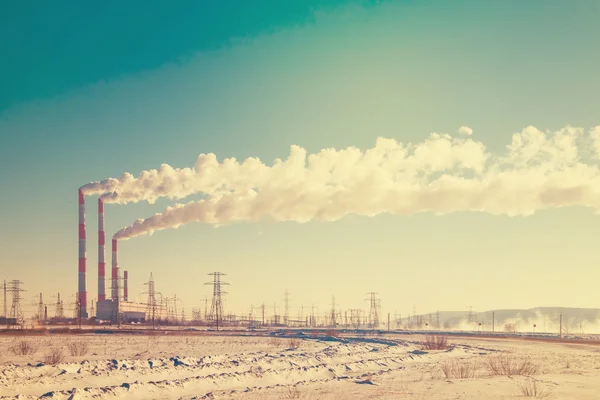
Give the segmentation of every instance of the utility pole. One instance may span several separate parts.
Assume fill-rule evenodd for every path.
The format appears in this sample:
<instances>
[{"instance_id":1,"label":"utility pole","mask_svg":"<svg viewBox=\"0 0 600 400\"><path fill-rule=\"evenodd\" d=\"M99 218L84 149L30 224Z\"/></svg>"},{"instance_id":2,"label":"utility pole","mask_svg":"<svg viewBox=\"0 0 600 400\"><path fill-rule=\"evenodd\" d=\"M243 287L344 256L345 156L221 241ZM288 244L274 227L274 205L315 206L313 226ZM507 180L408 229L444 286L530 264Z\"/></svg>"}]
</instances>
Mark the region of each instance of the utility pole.
<instances>
[{"instance_id":1,"label":"utility pole","mask_svg":"<svg viewBox=\"0 0 600 400\"><path fill-rule=\"evenodd\" d=\"M388 311L388 323L387 321L388 328L388 332L390 332L390 314Z\"/></svg>"},{"instance_id":2,"label":"utility pole","mask_svg":"<svg viewBox=\"0 0 600 400\"><path fill-rule=\"evenodd\" d=\"M495 311L492 311L492 333L495 333Z\"/></svg>"},{"instance_id":3,"label":"utility pole","mask_svg":"<svg viewBox=\"0 0 600 400\"><path fill-rule=\"evenodd\" d=\"M287 289L286 288L284 295L285 308L284 311L284 325L287 326L289 325L289 293Z\"/></svg>"},{"instance_id":4,"label":"utility pole","mask_svg":"<svg viewBox=\"0 0 600 400\"><path fill-rule=\"evenodd\" d=\"M348 320L347 311L344 311L345 323L345 328L347 331L348 327Z\"/></svg>"},{"instance_id":5,"label":"utility pole","mask_svg":"<svg viewBox=\"0 0 600 400\"><path fill-rule=\"evenodd\" d=\"M6 318L8 318L7 309L7 287L6 280L4 280L3 289L4 295L3 312L3 316Z\"/></svg>"},{"instance_id":6,"label":"utility pole","mask_svg":"<svg viewBox=\"0 0 600 400\"><path fill-rule=\"evenodd\" d=\"M178 322L177 305L177 298L175 293L173 301L174 311L174 318L176 325Z\"/></svg>"},{"instance_id":7,"label":"utility pole","mask_svg":"<svg viewBox=\"0 0 600 400\"><path fill-rule=\"evenodd\" d=\"M208 302L208 298L209 297L205 296L205 300L204 315L204 320L207 321L208 319L208 308L207 306Z\"/></svg>"},{"instance_id":8,"label":"utility pole","mask_svg":"<svg viewBox=\"0 0 600 400\"><path fill-rule=\"evenodd\" d=\"M261 307L262 315L262 326L265 326L265 303L262 303Z\"/></svg>"},{"instance_id":9,"label":"utility pole","mask_svg":"<svg viewBox=\"0 0 600 400\"><path fill-rule=\"evenodd\" d=\"M336 326L336 317L335 300L335 296L332 296L332 304L331 315L330 317L332 326L335 330Z\"/></svg>"},{"instance_id":10,"label":"utility pole","mask_svg":"<svg viewBox=\"0 0 600 400\"><path fill-rule=\"evenodd\" d=\"M440 320L440 318L439 309L436 313L436 326L438 330L441 329Z\"/></svg>"},{"instance_id":11,"label":"utility pole","mask_svg":"<svg viewBox=\"0 0 600 400\"><path fill-rule=\"evenodd\" d=\"M77 312L77 318L78 322L79 330L81 330L81 322L82 317L81 308L81 303L80 296L76 296Z\"/></svg>"},{"instance_id":12,"label":"utility pole","mask_svg":"<svg viewBox=\"0 0 600 400\"><path fill-rule=\"evenodd\" d=\"M562 338L562 313L560 313L560 323L559 338Z\"/></svg>"},{"instance_id":13,"label":"utility pole","mask_svg":"<svg viewBox=\"0 0 600 400\"><path fill-rule=\"evenodd\" d=\"M227 292L222 291L221 286L224 285L230 285L225 282L221 282L221 276L224 276L225 274L217 272L206 274L213 277L213 282L208 282L204 285L213 285L213 295L210 314L209 319L215 321L217 331L219 328L219 324L223 318L223 301L222 296L227 294Z\"/></svg>"}]
</instances>

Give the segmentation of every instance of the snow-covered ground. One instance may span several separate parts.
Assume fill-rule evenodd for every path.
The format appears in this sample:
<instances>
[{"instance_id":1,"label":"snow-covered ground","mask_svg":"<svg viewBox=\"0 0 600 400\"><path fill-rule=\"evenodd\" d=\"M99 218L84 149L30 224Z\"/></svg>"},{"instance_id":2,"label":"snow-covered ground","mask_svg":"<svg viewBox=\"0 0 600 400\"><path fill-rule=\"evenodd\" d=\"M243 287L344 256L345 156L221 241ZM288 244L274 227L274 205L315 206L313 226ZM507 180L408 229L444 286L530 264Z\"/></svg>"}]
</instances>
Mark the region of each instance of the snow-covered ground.
<instances>
[{"instance_id":1,"label":"snow-covered ground","mask_svg":"<svg viewBox=\"0 0 600 400\"><path fill-rule=\"evenodd\" d=\"M455 337L450 339L454 347L449 350L423 351L419 342L424 337L415 335L384 335L373 341L373 337L357 337L349 341L335 341L310 338L301 339L249 336L183 335L171 333L151 335L90 335L0 336L0 398L102 399L197 399L206 398L270 400L275 399L513 399L523 395L523 387L535 387L555 399L597 399L600 392L600 345L538 342L507 338L488 339ZM531 377L494 375L489 373L488 360L501 354L518 363L528 359L539 370ZM466 366L473 369L474 376L465 379L447 378L443 370L450 365ZM9 348L25 339L37 350L31 355L15 355ZM71 356L68 343L85 340L89 347L86 356ZM56 365L48 365L45 358L54 348L66 358Z\"/></svg>"}]
</instances>

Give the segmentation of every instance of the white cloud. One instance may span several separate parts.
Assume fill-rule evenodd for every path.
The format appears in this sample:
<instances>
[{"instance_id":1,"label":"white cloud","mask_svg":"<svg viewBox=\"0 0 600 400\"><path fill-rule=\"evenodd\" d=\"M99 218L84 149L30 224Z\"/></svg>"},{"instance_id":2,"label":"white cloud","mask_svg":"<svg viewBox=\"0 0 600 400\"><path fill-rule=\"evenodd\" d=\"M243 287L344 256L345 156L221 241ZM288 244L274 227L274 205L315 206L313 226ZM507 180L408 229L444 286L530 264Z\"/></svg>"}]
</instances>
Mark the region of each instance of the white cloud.
<instances>
[{"instance_id":1,"label":"white cloud","mask_svg":"<svg viewBox=\"0 0 600 400\"><path fill-rule=\"evenodd\" d=\"M472 135L473 131L474 130L469 127L465 126L461 126L458 131L459 131L459 133L469 136Z\"/></svg>"}]
</instances>

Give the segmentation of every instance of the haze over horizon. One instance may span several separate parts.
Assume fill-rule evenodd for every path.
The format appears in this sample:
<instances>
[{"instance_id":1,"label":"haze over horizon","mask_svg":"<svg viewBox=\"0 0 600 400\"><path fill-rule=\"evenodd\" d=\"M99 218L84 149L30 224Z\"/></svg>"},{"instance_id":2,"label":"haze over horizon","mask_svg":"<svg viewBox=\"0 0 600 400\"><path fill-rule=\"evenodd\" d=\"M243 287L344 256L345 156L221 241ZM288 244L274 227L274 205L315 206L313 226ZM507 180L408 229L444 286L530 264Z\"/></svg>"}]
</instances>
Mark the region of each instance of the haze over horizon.
<instances>
[{"instance_id":1,"label":"haze over horizon","mask_svg":"<svg viewBox=\"0 0 600 400\"><path fill-rule=\"evenodd\" d=\"M162 294L182 298L187 316L211 294L208 272L227 273L226 311L248 314L250 305L277 303L281 311L286 288L290 293L291 316L301 307L317 306L320 315L330 308L332 294L341 308L367 308L366 292L378 292L385 313L423 313L447 310L527 309L542 306L599 308L596 283L600 278L596 243L600 227L595 191L600 139L600 49L599 2L591 1L478 2L473 0L446 1L302 1L286 4L232 2L221 6L188 5L189 9L148 3L146 14L133 4L103 7L44 5L29 13L22 5L0 14L0 34L20 40L0 44L8 63L0 65L0 119L0 179L5 189L0 192L1 279L25 281L25 310L41 291L49 304L57 291L68 299L77 291L77 189L86 183L160 167L164 163L180 168L193 167L199 154L215 153L217 159L258 157L266 165L289 156L291 145L301 146L309 155L325 149L373 148L381 137L406 145L424 144L433 132L451 142L474 143L467 158L460 151L457 163L468 163L467 179L490 168L485 153L499 158L521 136L525 149L549 149L541 162L559 172L578 163L587 166L563 176L565 188L575 182L588 188L557 207L536 207L532 215L511 217L461 208L440 216L432 212L344 216L334 221L312 220L300 223L265 218L215 227L205 223L193 223L122 242L118 264L130 273L130 298L144 302L143 287L151 271ZM105 204L107 238L138 219L164 212L171 205L204 199L200 191L178 199L159 198L153 203ZM96 195L86 197L88 301L96 297ZM517 197L495 202L498 208L520 203ZM451 171L442 164L435 174Z\"/></svg>"}]
</instances>

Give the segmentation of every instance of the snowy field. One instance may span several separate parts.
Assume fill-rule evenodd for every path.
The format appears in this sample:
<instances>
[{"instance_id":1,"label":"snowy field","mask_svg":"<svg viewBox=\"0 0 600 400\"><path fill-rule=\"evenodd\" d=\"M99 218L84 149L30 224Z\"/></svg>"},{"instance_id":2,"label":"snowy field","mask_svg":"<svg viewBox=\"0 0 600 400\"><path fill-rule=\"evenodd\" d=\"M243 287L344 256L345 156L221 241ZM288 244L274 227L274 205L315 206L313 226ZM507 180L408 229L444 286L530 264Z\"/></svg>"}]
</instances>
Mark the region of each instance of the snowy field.
<instances>
[{"instance_id":1,"label":"snowy field","mask_svg":"<svg viewBox=\"0 0 600 400\"><path fill-rule=\"evenodd\" d=\"M422 350L423 335L400 335L356 337L348 341L249 336L185 335L170 333L151 335L82 335L0 336L0 398L105 399L429 399L495 399L536 398L561 399L597 399L600 392L600 346L591 344L553 343L514 339L450 338L450 350Z\"/></svg>"}]
</instances>

